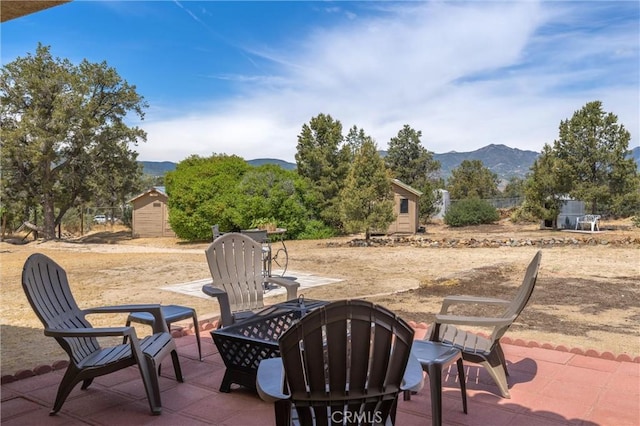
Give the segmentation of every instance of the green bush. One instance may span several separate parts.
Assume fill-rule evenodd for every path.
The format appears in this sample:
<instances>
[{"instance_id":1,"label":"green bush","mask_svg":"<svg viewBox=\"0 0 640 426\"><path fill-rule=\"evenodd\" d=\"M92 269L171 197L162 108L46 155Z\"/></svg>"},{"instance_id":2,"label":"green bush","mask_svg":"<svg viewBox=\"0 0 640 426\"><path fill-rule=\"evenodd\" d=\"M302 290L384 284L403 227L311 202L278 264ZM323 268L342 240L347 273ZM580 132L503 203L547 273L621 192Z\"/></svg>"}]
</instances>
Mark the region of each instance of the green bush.
<instances>
[{"instance_id":1,"label":"green bush","mask_svg":"<svg viewBox=\"0 0 640 426\"><path fill-rule=\"evenodd\" d=\"M523 223L528 222L535 223L539 221L531 212L522 206L515 209L510 216L510 220L514 223Z\"/></svg>"},{"instance_id":2,"label":"green bush","mask_svg":"<svg viewBox=\"0 0 640 426\"><path fill-rule=\"evenodd\" d=\"M322 221L316 220L311 220L305 224L305 230L298 234L297 238L309 240L314 239L324 239L332 237L336 234L334 230L326 225Z\"/></svg>"},{"instance_id":3,"label":"green bush","mask_svg":"<svg viewBox=\"0 0 640 426\"><path fill-rule=\"evenodd\" d=\"M454 227L458 227L471 225L488 224L498 221L500 217L497 209L485 201L475 198L459 200L451 206L444 217L445 224Z\"/></svg>"},{"instance_id":4,"label":"green bush","mask_svg":"<svg viewBox=\"0 0 640 426\"><path fill-rule=\"evenodd\" d=\"M82 228L81 225L81 217L80 213L78 209L69 209L62 219L62 226L66 232L74 234L79 234Z\"/></svg>"}]
</instances>

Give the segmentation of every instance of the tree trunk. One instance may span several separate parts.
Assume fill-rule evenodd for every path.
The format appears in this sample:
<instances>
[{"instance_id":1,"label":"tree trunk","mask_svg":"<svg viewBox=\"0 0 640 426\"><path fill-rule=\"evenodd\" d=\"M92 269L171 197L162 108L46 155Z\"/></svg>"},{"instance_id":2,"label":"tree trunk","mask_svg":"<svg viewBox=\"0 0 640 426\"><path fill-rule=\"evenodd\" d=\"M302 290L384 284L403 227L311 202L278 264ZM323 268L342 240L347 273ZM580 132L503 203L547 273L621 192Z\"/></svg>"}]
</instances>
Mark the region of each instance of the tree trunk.
<instances>
[{"instance_id":1,"label":"tree trunk","mask_svg":"<svg viewBox=\"0 0 640 426\"><path fill-rule=\"evenodd\" d=\"M43 205L44 218L43 233L43 238L46 240L50 240L55 239L55 225L54 198L51 193L45 192L44 196Z\"/></svg>"},{"instance_id":2,"label":"tree trunk","mask_svg":"<svg viewBox=\"0 0 640 426\"><path fill-rule=\"evenodd\" d=\"M6 212L2 214L2 233L0 239L0 241L4 241L5 233L6 232L7 216Z\"/></svg>"}]
</instances>

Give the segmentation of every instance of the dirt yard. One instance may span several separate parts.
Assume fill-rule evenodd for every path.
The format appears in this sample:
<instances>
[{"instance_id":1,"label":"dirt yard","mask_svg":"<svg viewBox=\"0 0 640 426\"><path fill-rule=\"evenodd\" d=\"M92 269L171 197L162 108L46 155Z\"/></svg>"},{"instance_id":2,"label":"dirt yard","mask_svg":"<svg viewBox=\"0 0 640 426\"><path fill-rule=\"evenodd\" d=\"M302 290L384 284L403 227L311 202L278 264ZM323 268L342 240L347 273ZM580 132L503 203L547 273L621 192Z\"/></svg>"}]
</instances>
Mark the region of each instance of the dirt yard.
<instances>
[{"instance_id":1,"label":"dirt yard","mask_svg":"<svg viewBox=\"0 0 640 426\"><path fill-rule=\"evenodd\" d=\"M428 225L426 233L414 238L433 242L420 246L406 241L366 247L351 244L355 236L318 241L288 241L289 269L294 276L296 272L344 280L337 283L305 290L304 297L319 299L366 298L394 310L408 320L429 323L438 311L443 296L457 294L500 297L509 297L520 283L526 267L537 250L542 249L543 257L537 285L529 305L508 333L509 337L620 354L640 355L640 231L628 222L602 224L604 231L596 234L571 233L538 229L535 225L517 226L505 221L496 225L455 229L436 224ZM41 324L29 306L20 284L21 267L30 253L41 252L51 257L67 271L74 295L81 307L134 303L180 304L195 307L201 320L217 316L216 301L163 290L159 287L207 278L209 274L204 254L207 243L191 244L172 239L131 239L126 231L112 232L105 230L73 240L23 243L19 240L0 242L1 316L1 367L3 375L64 359L66 355L53 339L44 337ZM472 247L468 245L450 245L451 239L478 241L532 240L534 244L526 246ZM92 324L100 326L125 324L122 316L91 316ZM584 239L584 244L536 244L541 239ZM148 333L148 328L141 326L138 334ZM281 298L268 298L266 303L277 302Z\"/></svg>"}]
</instances>

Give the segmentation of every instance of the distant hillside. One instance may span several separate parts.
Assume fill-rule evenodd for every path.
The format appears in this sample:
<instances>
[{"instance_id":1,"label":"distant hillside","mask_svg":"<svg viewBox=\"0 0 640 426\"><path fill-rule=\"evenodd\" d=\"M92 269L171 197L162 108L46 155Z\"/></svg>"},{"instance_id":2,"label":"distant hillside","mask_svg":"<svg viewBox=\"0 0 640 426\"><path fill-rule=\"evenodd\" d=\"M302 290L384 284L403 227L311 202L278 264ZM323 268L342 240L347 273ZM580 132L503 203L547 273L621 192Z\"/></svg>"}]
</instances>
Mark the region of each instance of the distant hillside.
<instances>
[{"instance_id":1,"label":"distant hillside","mask_svg":"<svg viewBox=\"0 0 640 426\"><path fill-rule=\"evenodd\" d=\"M452 170L458 167L463 160L479 160L502 180L507 180L512 177L524 177L539 154L533 151L522 150L501 145L492 144L471 152L451 152L440 154L434 154L434 158L441 163L441 177L449 178ZM141 161L144 173L154 176L161 176L168 171L175 170L176 163L170 162L157 162ZM263 158L246 161L251 165L258 166L265 164L275 164L289 170L295 170L296 164L277 159ZM640 171L640 147L636 147L631 150L632 156L635 160ZM386 156L387 151L379 151L382 156Z\"/></svg>"},{"instance_id":2,"label":"distant hillside","mask_svg":"<svg viewBox=\"0 0 640 426\"><path fill-rule=\"evenodd\" d=\"M160 162L146 161L140 161L143 167L143 173L148 175L155 176L162 176L168 171L172 171L176 168L176 163L171 162L167 161Z\"/></svg>"},{"instance_id":3,"label":"distant hillside","mask_svg":"<svg viewBox=\"0 0 640 426\"><path fill-rule=\"evenodd\" d=\"M145 161L138 162L143 165L143 173L152 176L163 176L166 172L175 170L176 166L176 163L165 161L161 162ZM247 160L247 163L255 167L265 164L274 164L288 170L293 170L297 167L295 164L283 160L275 159L256 159L252 160Z\"/></svg>"},{"instance_id":4,"label":"distant hillside","mask_svg":"<svg viewBox=\"0 0 640 426\"><path fill-rule=\"evenodd\" d=\"M531 166L540 153L532 151L525 151L515 148L511 148L504 145L496 145L492 144L471 152L452 152L441 154L434 154L434 159L440 161L441 165L441 176L446 178L450 175L452 170L456 168L465 160L480 160L483 165L495 173L502 179L507 180L512 177L518 177L522 178L528 173Z\"/></svg>"},{"instance_id":5,"label":"distant hillside","mask_svg":"<svg viewBox=\"0 0 640 426\"><path fill-rule=\"evenodd\" d=\"M296 170L296 164L288 162L283 160L266 158L267 159L261 159L247 160L247 163L253 166L260 166L264 164L273 164L278 165L283 168L287 170Z\"/></svg>"},{"instance_id":6,"label":"distant hillside","mask_svg":"<svg viewBox=\"0 0 640 426\"><path fill-rule=\"evenodd\" d=\"M528 173L531 166L540 153L532 151L525 151L515 148L511 148L504 145L497 145L491 144L475 151L467 152L457 152L453 151L440 154L434 152L434 159L440 162L441 166L441 170L440 175L445 179L449 177L452 170L456 168L465 160L478 160L482 161L483 165L498 175L499 179L506 180L512 177L519 177L523 178ZM379 151L382 156L386 156L387 151Z\"/></svg>"}]
</instances>

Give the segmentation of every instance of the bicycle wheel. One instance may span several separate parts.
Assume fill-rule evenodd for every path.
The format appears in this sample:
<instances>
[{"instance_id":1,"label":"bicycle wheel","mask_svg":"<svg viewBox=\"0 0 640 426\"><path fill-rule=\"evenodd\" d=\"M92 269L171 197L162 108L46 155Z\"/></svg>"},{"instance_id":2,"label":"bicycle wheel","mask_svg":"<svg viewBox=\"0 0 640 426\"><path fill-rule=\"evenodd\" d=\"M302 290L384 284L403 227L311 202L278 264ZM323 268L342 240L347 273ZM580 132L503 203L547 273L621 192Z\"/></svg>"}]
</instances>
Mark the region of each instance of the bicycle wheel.
<instances>
[{"instance_id":1,"label":"bicycle wheel","mask_svg":"<svg viewBox=\"0 0 640 426\"><path fill-rule=\"evenodd\" d=\"M273 253L271 258L272 264L276 265L277 268L282 270L281 275L283 277L287 269L288 263L288 253L285 246L285 248L279 248Z\"/></svg>"}]
</instances>

